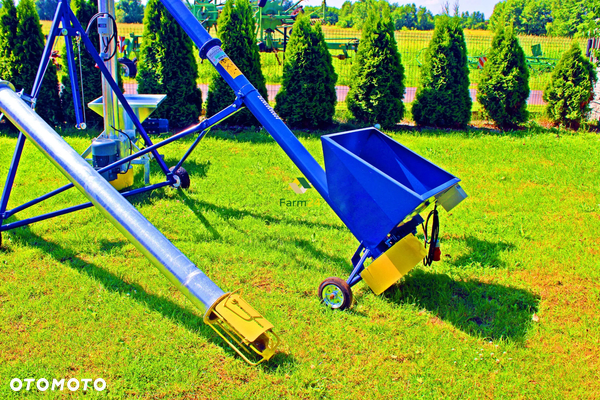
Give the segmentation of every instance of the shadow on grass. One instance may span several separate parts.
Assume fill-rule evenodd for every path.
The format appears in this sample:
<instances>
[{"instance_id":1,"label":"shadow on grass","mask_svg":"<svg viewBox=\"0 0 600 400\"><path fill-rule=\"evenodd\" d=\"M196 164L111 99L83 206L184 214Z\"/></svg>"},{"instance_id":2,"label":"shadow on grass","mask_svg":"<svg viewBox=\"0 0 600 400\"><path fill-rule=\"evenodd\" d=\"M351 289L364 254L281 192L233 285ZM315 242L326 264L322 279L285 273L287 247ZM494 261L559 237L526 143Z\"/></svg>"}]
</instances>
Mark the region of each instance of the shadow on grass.
<instances>
[{"instance_id":1,"label":"shadow on grass","mask_svg":"<svg viewBox=\"0 0 600 400\"><path fill-rule=\"evenodd\" d=\"M532 323L532 315L538 311L540 298L526 290L486 283L475 280L457 281L446 275L413 270L399 286L394 286L384 293L384 297L398 304L415 304L428 310L443 320L448 322L470 335L493 339L509 338L518 342L523 341Z\"/></svg>"},{"instance_id":2,"label":"shadow on grass","mask_svg":"<svg viewBox=\"0 0 600 400\"><path fill-rule=\"evenodd\" d=\"M183 190L179 192L180 197L183 199L184 203L194 214L197 218L205 227L208 231L212 235L214 240L219 240L222 238L218 231L212 226L208 220L203 214L201 210L197 205L195 201L192 200Z\"/></svg>"},{"instance_id":3,"label":"shadow on grass","mask_svg":"<svg viewBox=\"0 0 600 400\"><path fill-rule=\"evenodd\" d=\"M11 234L13 242L19 242L31 246L36 246L56 260L80 273L84 274L103 285L106 290L113 292L130 294L129 298L142 304L150 310L159 312L168 319L194 333L198 333L209 341L215 343L231 356L239 357L235 351L208 326L204 324L203 319L190 309L182 307L164 297L146 292L143 287L136 283L128 283L114 274L94 264L81 259L76 252L57 243L48 241L33 233L27 225L13 230ZM275 371L279 365L295 366L296 360L291 354L279 353L269 361L267 369Z\"/></svg>"},{"instance_id":4,"label":"shadow on grass","mask_svg":"<svg viewBox=\"0 0 600 400\"><path fill-rule=\"evenodd\" d=\"M262 215L246 211L223 207L190 198L184 191L180 191L179 195L183 200L187 207L195 214L198 219L212 236L214 240L221 240L222 238L220 234L210 223L204 215L207 212L213 212L217 214L234 229L240 231L236 225L230 223L230 220L236 220L248 217L261 220L267 224L284 224L304 226L311 228L318 226L339 230L344 228L333 225L281 218L276 218L269 215ZM285 242L297 249L299 254L310 254L316 259L321 260L330 265L334 263L345 266L349 265L349 258L337 257L322 252L309 241L297 238L292 238L276 236L277 242ZM286 251L287 247L273 246L268 244L271 248L277 251L283 251L293 257L297 254L293 251Z\"/></svg>"},{"instance_id":5,"label":"shadow on grass","mask_svg":"<svg viewBox=\"0 0 600 400\"><path fill-rule=\"evenodd\" d=\"M202 162L198 162L193 159L193 157L188 157L185 161L182 166L189 174L191 179L195 179L202 178L206 177L208 171L212 165L210 160ZM180 161L180 157L174 157L171 155L165 155L165 163L169 168L176 165ZM157 172L164 176L157 162L151 162L151 173Z\"/></svg>"},{"instance_id":6,"label":"shadow on grass","mask_svg":"<svg viewBox=\"0 0 600 400\"><path fill-rule=\"evenodd\" d=\"M272 136L264 129L253 129L226 130L222 130L216 129L211 131L210 136L217 139L228 140L246 143L261 144L276 143ZM317 139L324 135L342 132L343 131L350 130L344 125L340 124L329 127L325 129L313 130L293 130L294 135L298 138L309 139Z\"/></svg>"},{"instance_id":7,"label":"shadow on grass","mask_svg":"<svg viewBox=\"0 0 600 400\"><path fill-rule=\"evenodd\" d=\"M179 193L185 204L197 215L209 211L220 215L224 220L241 219L248 217L259 219L268 224L281 224L300 225L308 227L321 227L338 230L344 230L346 229L338 225L300 220L295 220L284 218L278 218L270 215L254 213L250 211L242 210L229 207L221 206L190 198L183 190ZM200 219L204 219L203 214Z\"/></svg>"},{"instance_id":8,"label":"shadow on grass","mask_svg":"<svg viewBox=\"0 0 600 400\"><path fill-rule=\"evenodd\" d=\"M73 127L64 127L66 126L52 127L62 138L68 137L87 138L91 140L97 137L102 132L102 128L99 124L95 126L88 126L88 128L84 130L77 129ZM19 130L13 126L9 126L10 122L3 118L0 122L0 137L14 138L15 140L19 134Z\"/></svg>"},{"instance_id":9,"label":"shadow on grass","mask_svg":"<svg viewBox=\"0 0 600 400\"><path fill-rule=\"evenodd\" d=\"M468 236L457 240L464 241L465 245L469 248L469 252L455 259L448 260L447 262L452 265L459 267L475 264L492 268L500 268L505 266L505 263L501 260L500 255L504 252L509 251L516 247L511 243L502 241L496 242L481 240L473 236Z\"/></svg>"}]
</instances>

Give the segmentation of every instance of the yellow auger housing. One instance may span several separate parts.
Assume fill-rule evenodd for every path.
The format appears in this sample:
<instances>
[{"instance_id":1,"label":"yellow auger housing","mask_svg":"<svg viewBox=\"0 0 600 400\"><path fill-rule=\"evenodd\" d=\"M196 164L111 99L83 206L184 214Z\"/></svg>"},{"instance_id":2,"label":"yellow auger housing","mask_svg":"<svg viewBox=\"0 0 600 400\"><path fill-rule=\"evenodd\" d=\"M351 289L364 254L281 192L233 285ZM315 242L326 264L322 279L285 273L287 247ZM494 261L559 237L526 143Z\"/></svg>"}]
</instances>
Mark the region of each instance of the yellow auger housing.
<instances>
[{"instance_id":1,"label":"yellow auger housing","mask_svg":"<svg viewBox=\"0 0 600 400\"><path fill-rule=\"evenodd\" d=\"M252 365L257 365L264 361L268 360L274 355L279 343L279 337L272 331L273 325L245 301L234 291L223 295L208 309L204 316L204 322L210 326L247 362ZM258 361L251 360L258 357Z\"/></svg>"}]
</instances>

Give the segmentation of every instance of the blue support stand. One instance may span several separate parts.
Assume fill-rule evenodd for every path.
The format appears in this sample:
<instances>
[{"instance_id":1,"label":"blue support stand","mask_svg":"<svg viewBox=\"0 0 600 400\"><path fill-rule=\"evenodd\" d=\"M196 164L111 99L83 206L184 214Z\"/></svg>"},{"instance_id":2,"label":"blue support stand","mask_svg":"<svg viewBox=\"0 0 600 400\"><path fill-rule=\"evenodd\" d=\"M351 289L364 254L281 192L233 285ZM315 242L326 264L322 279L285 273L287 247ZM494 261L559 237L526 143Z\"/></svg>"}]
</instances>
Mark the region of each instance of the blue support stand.
<instances>
[{"instance_id":1,"label":"blue support stand","mask_svg":"<svg viewBox=\"0 0 600 400\"><path fill-rule=\"evenodd\" d=\"M55 41L59 36L65 36L68 70L70 77L76 120L76 127L81 128L85 127L79 88L72 48L72 36L82 41L87 51L93 58L105 78L115 93L125 111L144 140L146 148L97 170L101 173L125 164L146 154L152 153L166 177L166 181L139 189L122 192L123 196L127 197L171 185L176 185L176 181L173 171L177 171L212 127L245 107L239 97L233 104L208 119L156 144L153 143L113 78L110 74L85 31L71 10L67 1L61 0L58 4L30 96L23 96L30 100L32 108L35 108L35 102L40 90L50 59L51 52ZM72 183L63 186L44 195L8 210L8 203L12 190L26 137L20 133L10 166L9 171L0 201L0 233L26 225L90 207L92 203L85 203L18 221L6 224L5 221L19 212L57 195L73 187ZM201 132L182 158L178 161L175 167L170 170L158 152L158 148L200 131Z\"/></svg>"}]
</instances>

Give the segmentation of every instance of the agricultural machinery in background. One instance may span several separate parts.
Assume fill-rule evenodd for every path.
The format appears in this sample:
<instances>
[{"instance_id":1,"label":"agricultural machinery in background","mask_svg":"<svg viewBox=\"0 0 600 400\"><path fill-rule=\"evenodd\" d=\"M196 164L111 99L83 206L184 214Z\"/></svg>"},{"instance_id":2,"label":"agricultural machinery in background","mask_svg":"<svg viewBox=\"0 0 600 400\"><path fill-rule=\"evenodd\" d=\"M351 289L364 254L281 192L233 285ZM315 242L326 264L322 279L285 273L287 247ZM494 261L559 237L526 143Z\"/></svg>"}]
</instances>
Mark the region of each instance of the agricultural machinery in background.
<instances>
[{"instance_id":1,"label":"agricultural machinery in background","mask_svg":"<svg viewBox=\"0 0 600 400\"><path fill-rule=\"evenodd\" d=\"M294 3L287 0L267 0L264 7L259 7L257 1L252 1L255 15L257 44L260 52L274 53L281 64L277 53L285 51L296 16L302 12L301 0ZM119 37L119 62L123 69L125 77L135 78L137 71L137 64L142 37L131 32L128 37ZM217 20L224 3L217 0L201 1L195 0L191 2L186 0L187 7L208 32L218 29ZM357 52L359 39L355 37L342 37L340 38L326 38L326 44L329 50L338 50L332 56L342 60L349 58L352 51ZM310 15L313 20L318 20L320 16L317 10Z\"/></svg>"},{"instance_id":2,"label":"agricultural machinery in background","mask_svg":"<svg viewBox=\"0 0 600 400\"><path fill-rule=\"evenodd\" d=\"M137 74L137 70L138 58L142 35L137 35L134 33L130 33L129 37L119 36L117 45L119 54L122 56L117 59L123 70L123 76L126 77L135 78Z\"/></svg>"},{"instance_id":3,"label":"agricultural machinery in background","mask_svg":"<svg viewBox=\"0 0 600 400\"><path fill-rule=\"evenodd\" d=\"M536 73L549 73L553 71L556 66L558 60L554 58L545 57L542 51L541 44L536 44L531 46L531 56L526 56L526 63L531 72ZM473 55L467 55L467 62L468 68L473 70L482 69L487 61L487 55L490 51L490 48L484 51ZM426 49L426 47L420 50L417 54L417 62L419 67L423 66Z\"/></svg>"},{"instance_id":4,"label":"agricultural machinery in background","mask_svg":"<svg viewBox=\"0 0 600 400\"><path fill-rule=\"evenodd\" d=\"M300 4L302 0L292 3L285 0L272 0L267 2L264 8L256 7L255 16L257 22L256 35L260 52L284 52L292 30L292 26L298 14L304 12L303 8ZM359 39L354 37L346 38L326 38L326 44L329 50L340 50L341 53L332 55L342 60L350 57L350 51L357 51L358 47ZM314 20L319 20L318 10L309 15Z\"/></svg>"},{"instance_id":5,"label":"agricultural machinery in background","mask_svg":"<svg viewBox=\"0 0 600 400\"><path fill-rule=\"evenodd\" d=\"M541 44L536 44L531 46L532 56L526 56L526 61L529 68L533 73L549 73L553 71L556 66L558 60L554 58L545 57L542 51Z\"/></svg>"},{"instance_id":6,"label":"agricultural machinery in background","mask_svg":"<svg viewBox=\"0 0 600 400\"><path fill-rule=\"evenodd\" d=\"M600 59L600 37L593 37L595 38L590 38L587 40L586 51L586 55L592 63L597 64ZM596 32L597 35L600 32Z\"/></svg>"}]
</instances>

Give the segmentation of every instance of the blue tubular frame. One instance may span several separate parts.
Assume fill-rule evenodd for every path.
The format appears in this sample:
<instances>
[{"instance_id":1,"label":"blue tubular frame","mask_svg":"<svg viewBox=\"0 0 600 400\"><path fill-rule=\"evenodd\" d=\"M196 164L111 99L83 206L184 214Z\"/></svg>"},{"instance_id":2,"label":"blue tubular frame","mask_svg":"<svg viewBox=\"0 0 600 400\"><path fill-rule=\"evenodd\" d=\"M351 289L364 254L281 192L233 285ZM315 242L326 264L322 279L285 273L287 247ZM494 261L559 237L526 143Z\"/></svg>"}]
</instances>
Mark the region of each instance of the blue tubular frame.
<instances>
[{"instance_id":1,"label":"blue tubular frame","mask_svg":"<svg viewBox=\"0 0 600 400\"><path fill-rule=\"evenodd\" d=\"M326 174L323 168L300 142L267 102L241 72L236 67L232 68L233 64L225 53L218 47L221 43L219 39L212 38L181 0L160 0L163 4L200 50L200 58L208 59L234 92L237 98L242 100L246 106L264 127L338 216L342 216L338 206L330 198L328 188ZM362 279L360 273L364 268L364 263L367 258L375 255L361 243L352 260L353 270L347 282L351 286L356 284ZM216 47L218 57L209 57L209 51ZM222 63L221 60L229 60L228 64L229 72Z\"/></svg>"},{"instance_id":2,"label":"blue tubular frame","mask_svg":"<svg viewBox=\"0 0 600 400\"><path fill-rule=\"evenodd\" d=\"M74 104L77 127L79 127L83 121L82 105L80 101L80 95L72 48L71 36L81 36L85 35L84 30L79 25L80 31L72 29L69 23L72 15L68 13L69 7L67 1L59 0L42 57L31 92L31 97L36 98L39 93L47 67L49 63L52 49L57 36L64 35L67 55L67 64L70 80ZM59 23L62 23L63 28L59 28Z\"/></svg>"},{"instance_id":3,"label":"blue tubular frame","mask_svg":"<svg viewBox=\"0 0 600 400\"><path fill-rule=\"evenodd\" d=\"M10 230L36 222L67 214L76 211L91 207L92 207L94 203L89 202L81 204L34 217L3 225L0 229L0 232ZM153 190L166 186L171 185L171 182L166 181L157 184L121 193L122 197L127 197Z\"/></svg>"},{"instance_id":4,"label":"blue tubular frame","mask_svg":"<svg viewBox=\"0 0 600 400\"><path fill-rule=\"evenodd\" d=\"M20 132L15 149L13 155L7 178L0 201L0 233L4 219L9 217L5 217L5 213L14 182L20 158L21 158L22 152L26 138L23 133Z\"/></svg>"},{"instance_id":5,"label":"blue tubular frame","mask_svg":"<svg viewBox=\"0 0 600 400\"><path fill-rule=\"evenodd\" d=\"M360 274L364 269L364 263L367 258L371 256L371 251L368 249L361 243L353 256L351 260L353 265L353 270L347 280L347 284L351 287L355 285L363 279ZM364 253L360 254L364 249Z\"/></svg>"},{"instance_id":6,"label":"blue tubular frame","mask_svg":"<svg viewBox=\"0 0 600 400\"><path fill-rule=\"evenodd\" d=\"M125 110L142 136L147 147L98 170L101 173L129 162L148 153L153 154L167 178L165 182L121 193L125 198L176 183L174 176L158 153L158 149L170 143L197 132L202 131L172 171L177 171L213 126L244 108L244 104L240 98L236 98L234 103L213 116L158 143L153 144L143 127L108 71L83 28L70 9L67 2L61 0L58 5L32 90L32 109L35 105L35 99L39 93L44 76L50 60L50 54L56 37L60 34L65 36L68 66L70 77L76 116L77 126L81 126L83 119L72 49L71 36L79 36L96 63L114 91ZM7 211L8 201L11 193L26 138L21 132L17 142L0 202L0 232L6 231L36 222L91 207L92 203L85 203L7 224L3 224L4 221L17 213L63 192L73 187L72 183L65 185L46 194ZM63 28L57 27L61 21Z\"/></svg>"},{"instance_id":7,"label":"blue tubular frame","mask_svg":"<svg viewBox=\"0 0 600 400\"><path fill-rule=\"evenodd\" d=\"M106 166L98 170L99 173L104 172L140 157L154 150L201 130L201 133L176 166L175 170L181 166L203 137L207 134L211 127L233 114L241 110L240 101L236 100L233 104L206 120L166 139L160 142ZM8 191L8 195L2 197L2 207L0 210L0 218L6 219L15 214L67 190L73 187L72 183L65 185L46 194L21 205L10 210L6 210L6 205L4 199L8 200L14 179L14 174L12 174L14 164L16 173L16 165L14 161L10 168L6 186L3 190ZM166 181L170 184L176 183L174 179ZM22 146L18 153L19 158ZM3 230L0 222L0 231ZM17 144L17 149L19 148L19 144ZM15 150L15 156L18 151Z\"/></svg>"}]
</instances>

